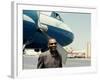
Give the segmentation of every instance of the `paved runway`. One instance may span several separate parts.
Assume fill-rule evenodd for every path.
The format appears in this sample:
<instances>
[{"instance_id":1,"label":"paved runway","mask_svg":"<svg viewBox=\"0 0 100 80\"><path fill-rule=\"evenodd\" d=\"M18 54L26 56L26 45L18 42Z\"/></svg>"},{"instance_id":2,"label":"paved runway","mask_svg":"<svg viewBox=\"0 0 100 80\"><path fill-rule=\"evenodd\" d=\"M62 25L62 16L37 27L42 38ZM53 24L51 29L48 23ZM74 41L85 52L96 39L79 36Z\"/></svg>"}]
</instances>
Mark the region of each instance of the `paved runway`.
<instances>
[{"instance_id":1,"label":"paved runway","mask_svg":"<svg viewBox=\"0 0 100 80\"><path fill-rule=\"evenodd\" d=\"M77 67L86 66L90 66L91 64L91 60L89 59L75 58L68 58L65 65L63 66L66 67ZM38 56L28 56L24 55L23 58L23 69L36 69L37 68Z\"/></svg>"}]
</instances>

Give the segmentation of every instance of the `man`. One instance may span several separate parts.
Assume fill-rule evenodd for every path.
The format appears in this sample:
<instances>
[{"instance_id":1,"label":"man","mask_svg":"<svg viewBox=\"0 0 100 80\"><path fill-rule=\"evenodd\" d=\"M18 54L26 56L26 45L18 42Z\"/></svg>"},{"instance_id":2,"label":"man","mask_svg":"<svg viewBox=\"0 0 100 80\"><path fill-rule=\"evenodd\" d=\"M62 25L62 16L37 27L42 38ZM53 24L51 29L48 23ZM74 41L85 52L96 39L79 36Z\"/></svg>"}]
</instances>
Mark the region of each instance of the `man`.
<instances>
[{"instance_id":1,"label":"man","mask_svg":"<svg viewBox=\"0 0 100 80\"><path fill-rule=\"evenodd\" d=\"M62 67L62 59L60 55L56 49L57 45L57 42L54 38L50 38L48 41L48 46L49 50L41 54L40 55L38 59L37 69L38 68L55 68Z\"/></svg>"}]
</instances>

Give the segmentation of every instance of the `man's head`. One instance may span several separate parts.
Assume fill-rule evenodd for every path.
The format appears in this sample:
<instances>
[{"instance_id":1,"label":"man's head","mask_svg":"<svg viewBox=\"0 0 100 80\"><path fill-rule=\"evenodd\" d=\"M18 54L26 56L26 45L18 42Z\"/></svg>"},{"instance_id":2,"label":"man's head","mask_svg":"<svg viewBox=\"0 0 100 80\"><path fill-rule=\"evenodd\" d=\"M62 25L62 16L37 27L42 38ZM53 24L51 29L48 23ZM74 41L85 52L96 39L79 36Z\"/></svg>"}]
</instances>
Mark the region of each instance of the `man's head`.
<instances>
[{"instance_id":1,"label":"man's head","mask_svg":"<svg viewBox=\"0 0 100 80\"><path fill-rule=\"evenodd\" d=\"M56 51L57 43L56 39L52 38L51 37L48 41L48 46L51 52L52 51Z\"/></svg>"}]
</instances>

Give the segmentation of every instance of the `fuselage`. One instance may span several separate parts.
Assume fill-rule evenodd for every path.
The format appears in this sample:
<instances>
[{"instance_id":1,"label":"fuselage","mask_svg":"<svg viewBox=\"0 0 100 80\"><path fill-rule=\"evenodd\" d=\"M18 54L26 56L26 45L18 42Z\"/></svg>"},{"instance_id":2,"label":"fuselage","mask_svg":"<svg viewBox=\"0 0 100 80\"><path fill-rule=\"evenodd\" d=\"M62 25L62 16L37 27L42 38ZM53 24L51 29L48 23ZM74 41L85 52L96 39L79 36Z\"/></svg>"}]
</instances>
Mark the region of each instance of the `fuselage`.
<instances>
[{"instance_id":1,"label":"fuselage","mask_svg":"<svg viewBox=\"0 0 100 80\"><path fill-rule=\"evenodd\" d=\"M27 48L43 49L47 49L48 45L47 47L48 41L46 37L43 33L39 32L38 29L39 28L43 28L48 36L55 38L57 41L61 46L65 46L71 43L72 43L73 39L74 39L74 35L70 28L62 21L55 18L51 16L45 15L47 14L39 13L38 11L32 10L23 10L23 44L27 44L26 47ZM41 27L41 23L43 26Z\"/></svg>"}]
</instances>

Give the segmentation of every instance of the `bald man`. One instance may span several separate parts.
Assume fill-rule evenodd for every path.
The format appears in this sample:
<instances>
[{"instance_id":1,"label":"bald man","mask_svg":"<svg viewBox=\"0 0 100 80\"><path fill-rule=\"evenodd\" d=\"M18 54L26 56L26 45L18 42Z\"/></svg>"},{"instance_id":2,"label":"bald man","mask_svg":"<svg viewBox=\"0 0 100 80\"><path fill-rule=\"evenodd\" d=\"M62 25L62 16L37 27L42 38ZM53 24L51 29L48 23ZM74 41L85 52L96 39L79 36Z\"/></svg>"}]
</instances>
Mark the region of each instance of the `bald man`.
<instances>
[{"instance_id":1,"label":"bald man","mask_svg":"<svg viewBox=\"0 0 100 80\"><path fill-rule=\"evenodd\" d=\"M53 38L50 38L48 41L48 46L49 50L41 54L40 55L38 59L37 69L38 68L57 68L62 67L62 59L60 55L56 49L57 45L57 41Z\"/></svg>"}]
</instances>

